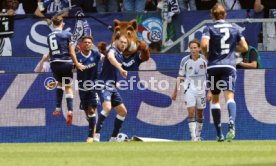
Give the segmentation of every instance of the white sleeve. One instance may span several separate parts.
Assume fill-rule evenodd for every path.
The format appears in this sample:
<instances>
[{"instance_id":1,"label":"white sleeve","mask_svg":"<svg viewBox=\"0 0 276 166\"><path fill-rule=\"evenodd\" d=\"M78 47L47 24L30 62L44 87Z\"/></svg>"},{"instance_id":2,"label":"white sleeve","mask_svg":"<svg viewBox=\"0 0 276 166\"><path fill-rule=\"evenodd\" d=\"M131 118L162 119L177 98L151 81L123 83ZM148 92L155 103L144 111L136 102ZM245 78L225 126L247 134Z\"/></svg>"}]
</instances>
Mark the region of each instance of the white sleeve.
<instances>
[{"instance_id":1,"label":"white sleeve","mask_svg":"<svg viewBox=\"0 0 276 166\"><path fill-rule=\"evenodd\" d=\"M189 56L185 57L181 60L181 61L179 69L179 71L178 75L180 76L184 76L186 72L185 65L186 67L186 63L189 58Z\"/></svg>"}]
</instances>

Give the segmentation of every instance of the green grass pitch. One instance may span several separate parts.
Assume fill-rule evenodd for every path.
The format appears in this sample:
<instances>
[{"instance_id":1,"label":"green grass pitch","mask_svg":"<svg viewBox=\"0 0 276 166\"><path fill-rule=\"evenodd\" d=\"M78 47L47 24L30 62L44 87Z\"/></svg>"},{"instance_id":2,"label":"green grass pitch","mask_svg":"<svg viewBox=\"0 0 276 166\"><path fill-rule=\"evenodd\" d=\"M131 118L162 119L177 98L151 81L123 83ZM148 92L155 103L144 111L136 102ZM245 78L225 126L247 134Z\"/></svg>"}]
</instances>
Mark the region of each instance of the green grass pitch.
<instances>
[{"instance_id":1,"label":"green grass pitch","mask_svg":"<svg viewBox=\"0 0 276 166\"><path fill-rule=\"evenodd\" d=\"M100 166L104 165L113 166L193 166L214 166L218 165L227 166L276 166L276 141L234 141L230 143L226 142L219 143L213 141L193 142L182 141L178 142L163 142L147 143L141 142L107 143L95 143L91 144L81 143L48 143L14 144L0 144L0 166L65 166L69 165L76 166Z\"/></svg>"}]
</instances>

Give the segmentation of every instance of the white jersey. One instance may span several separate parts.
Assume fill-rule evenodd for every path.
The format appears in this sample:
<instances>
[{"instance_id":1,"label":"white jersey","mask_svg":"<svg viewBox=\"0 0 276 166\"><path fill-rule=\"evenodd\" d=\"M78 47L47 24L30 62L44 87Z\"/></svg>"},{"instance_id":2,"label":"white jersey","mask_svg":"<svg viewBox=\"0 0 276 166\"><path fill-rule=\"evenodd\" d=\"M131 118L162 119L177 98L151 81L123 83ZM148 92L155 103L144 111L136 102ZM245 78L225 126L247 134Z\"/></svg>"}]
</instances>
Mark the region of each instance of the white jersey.
<instances>
[{"instance_id":1,"label":"white jersey","mask_svg":"<svg viewBox=\"0 0 276 166\"><path fill-rule=\"evenodd\" d=\"M185 77L184 82L184 89L185 91L190 90L197 94L205 94L206 86L206 79L207 67L207 63L205 59L204 60L203 55L200 54L200 56L195 62L192 58L191 55L189 55L183 58L181 62L179 72L179 76L181 76Z\"/></svg>"}]
</instances>

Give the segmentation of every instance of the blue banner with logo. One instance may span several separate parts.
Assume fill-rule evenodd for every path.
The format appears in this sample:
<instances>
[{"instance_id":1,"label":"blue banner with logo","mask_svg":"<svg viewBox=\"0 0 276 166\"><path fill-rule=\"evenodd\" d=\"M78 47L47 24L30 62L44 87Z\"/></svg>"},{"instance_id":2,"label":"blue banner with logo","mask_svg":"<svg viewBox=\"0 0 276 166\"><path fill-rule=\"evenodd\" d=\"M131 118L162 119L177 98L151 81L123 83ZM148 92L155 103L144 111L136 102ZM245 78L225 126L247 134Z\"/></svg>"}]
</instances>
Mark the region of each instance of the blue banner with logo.
<instances>
[{"instance_id":1,"label":"blue banner with logo","mask_svg":"<svg viewBox=\"0 0 276 166\"><path fill-rule=\"evenodd\" d=\"M42 56L38 57L0 57L0 73L32 73L40 60ZM178 70L182 57L187 55L187 53L182 54L178 53L179 54L152 54L151 57L156 64L159 70L163 71L164 70ZM260 56L262 67L262 68L267 69L272 69L276 68L276 62L275 64L276 58L275 53L271 52L260 52ZM170 60L165 60L168 59Z\"/></svg>"},{"instance_id":2,"label":"blue banner with logo","mask_svg":"<svg viewBox=\"0 0 276 166\"><path fill-rule=\"evenodd\" d=\"M66 103L64 98L62 103L63 113L59 118L52 117L52 113L55 109L55 91L46 90L44 86L45 82L52 77L52 73L45 73L43 74L0 74L1 85L0 88L0 142L56 142L85 141L88 133L87 123L84 112L79 109L79 96L77 90L74 91L74 101L73 126L67 126L65 122L66 114ZM188 128L188 113L185 106L183 96L183 91L179 92L178 97L176 101L171 101L170 96L174 87L180 61L184 55L179 54L155 55L148 61L141 64L140 70L149 70L138 72L129 72L128 83L134 82L127 90L120 90L121 95L128 110L128 114L121 132L125 133L130 137L135 135L143 137L151 137L178 140L190 140L190 136ZM273 88L276 82L276 70L272 69L260 69L258 70L238 70L238 74L235 99L237 104L236 139L276 139L276 134L272 131L276 130L275 112L276 100L276 89ZM202 136L205 140L215 140L215 130L208 105L204 114L204 124ZM102 132L102 140L107 141L111 134L116 114L113 110L104 125ZM222 123L224 135L228 131L228 114L226 105L221 101L222 111ZM275 61L275 57L271 55L265 61ZM22 70L27 68L28 60L24 65L19 65ZM31 64L36 64L28 58L27 58ZM98 106L98 112L102 110L101 106ZM24 59L18 59L18 64L22 61ZM74 81L74 89L78 89ZM164 61L167 57L171 61ZM38 61L38 57L32 60ZM18 58L5 58L8 59L16 59Z\"/></svg>"}]
</instances>

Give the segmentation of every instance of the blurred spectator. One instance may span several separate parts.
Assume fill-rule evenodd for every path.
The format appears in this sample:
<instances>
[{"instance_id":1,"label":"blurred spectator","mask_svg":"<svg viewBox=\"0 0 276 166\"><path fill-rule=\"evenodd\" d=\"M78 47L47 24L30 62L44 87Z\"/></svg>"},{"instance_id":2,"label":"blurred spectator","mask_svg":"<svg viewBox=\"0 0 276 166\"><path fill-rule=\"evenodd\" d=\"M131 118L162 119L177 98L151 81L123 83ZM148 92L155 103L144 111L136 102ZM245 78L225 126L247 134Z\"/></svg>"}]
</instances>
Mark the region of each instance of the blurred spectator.
<instances>
[{"instance_id":1,"label":"blurred spectator","mask_svg":"<svg viewBox=\"0 0 276 166\"><path fill-rule=\"evenodd\" d=\"M76 5L76 6L81 8L83 11L83 12L87 13L86 12L88 13L90 12L94 12L98 11L96 9L96 0L71 0L72 6Z\"/></svg>"},{"instance_id":2,"label":"blurred spectator","mask_svg":"<svg viewBox=\"0 0 276 166\"><path fill-rule=\"evenodd\" d=\"M97 12L101 12L99 13L106 12L118 12L119 10L118 11L119 4L119 0L96 0L96 4Z\"/></svg>"},{"instance_id":3,"label":"blurred spectator","mask_svg":"<svg viewBox=\"0 0 276 166\"><path fill-rule=\"evenodd\" d=\"M124 11L129 12L143 12L145 8L146 0L124 0L123 5L124 3Z\"/></svg>"},{"instance_id":4,"label":"blurred spectator","mask_svg":"<svg viewBox=\"0 0 276 166\"><path fill-rule=\"evenodd\" d=\"M272 9L276 9L276 1L274 0L255 0L254 7L255 12L264 12L264 18L269 18L269 13L270 15L269 10Z\"/></svg>"},{"instance_id":5,"label":"blurred spectator","mask_svg":"<svg viewBox=\"0 0 276 166\"><path fill-rule=\"evenodd\" d=\"M210 10L217 2L217 0L195 0L196 2L196 6L197 10Z\"/></svg>"},{"instance_id":6,"label":"blurred spectator","mask_svg":"<svg viewBox=\"0 0 276 166\"><path fill-rule=\"evenodd\" d=\"M6 9L5 10L8 15L15 15L15 12L18 7L19 3L19 1L17 0L2 0L0 4L0 10L1 8L0 14L0 15L4 14L2 12L1 13L2 9Z\"/></svg>"},{"instance_id":7,"label":"blurred spectator","mask_svg":"<svg viewBox=\"0 0 276 166\"><path fill-rule=\"evenodd\" d=\"M145 11L156 11L157 9L157 0L146 0Z\"/></svg>"},{"instance_id":8,"label":"blurred spectator","mask_svg":"<svg viewBox=\"0 0 276 166\"><path fill-rule=\"evenodd\" d=\"M236 67L240 69L254 69L261 68L260 56L258 50L252 46L249 45L248 50L247 52L240 53L240 57L238 58L237 59L237 63ZM238 44L237 49L238 53L240 49Z\"/></svg>"},{"instance_id":9,"label":"blurred spectator","mask_svg":"<svg viewBox=\"0 0 276 166\"><path fill-rule=\"evenodd\" d=\"M239 0L241 5L242 9L254 9L255 12L264 12L264 17L267 18L269 17L269 9L276 9L276 1L274 0Z\"/></svg>"},{"instance_id":10,"label":"blurred spectator","mask_svg":"<svg viewBox=\"0 0 276 166\"><path fill-rule=\"evenodd\" d=\"M150 53L159 53L161 50L161 44L157 42L153 42L149 44Z\"/></svg>"},{"instance_id":11,"label":"blurred spectator","mask_svg":"<svg viewBox=\"0 0 276 166\"><path fill-rule=\"evenodd\" d=\"M71 7L71 1L69 0L44 0L44 2L41 1L43 0L38 0L38 6L35 12L35 14L36 16L44 18L45 17L44 13L49 14L53 14L60 13L60 15L64 17L64 16L68 16L69 12L69 8ZM49 26L50 24L51 26L51 20L46 18L45 20Z\"/></svg>"},{"instance_id":12,"label":"blurred spectator","mask_svg":"<svg viewBox=\"0 0 276 166\"><path fill-rule=\"evenodd\" d=\"M14 28L14 21L13 17L0 17L0 33L1 31L0 38L0 56L12 56L12 50L10 41L9 36L10 38L13 34ZM15 15L15 11L18 7L19 1L17 0L2 0L0 3L0 16L4 16L6 15L11 16Z\"/></svg>"},{"instance_id":13,"label":"blurred spectator","mask_svg":"<svg viewBox=\"0 0 276 166\"><path fill-rule=\"evenodd\" d=\"M39 0L20 0L23 6L23 8L26 14L33 14L35 11L37 7L37 1Z\"/></svg>"},{"instance_id":14,"label":"blurred spectator","mask_svg":"<svg viewBox=\"0 0 276 166\"><path fill-rule=\"evenodd\" d=\"M240 10L241 8L241 6L239 0L217 0L218 2L222 4L225 8L227 10Z\"/></svg>"},{"instance_id":15,"label":"blurred spectator","mask_svg":"<svg viewBox=\"0 0 276 166\"><path fill-rule=\"evenodd\" d=\"M197 10L195 2L195 0L178 0L178 3L181 11L192 11Z\"/></svg>"}]
</instances>

